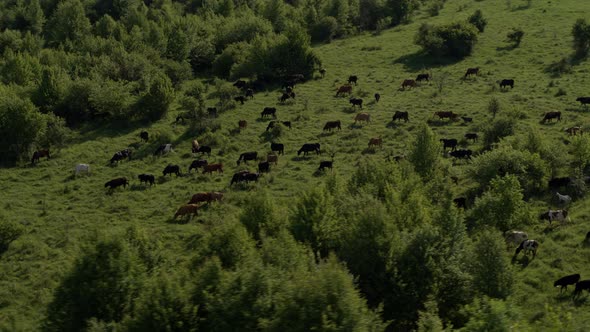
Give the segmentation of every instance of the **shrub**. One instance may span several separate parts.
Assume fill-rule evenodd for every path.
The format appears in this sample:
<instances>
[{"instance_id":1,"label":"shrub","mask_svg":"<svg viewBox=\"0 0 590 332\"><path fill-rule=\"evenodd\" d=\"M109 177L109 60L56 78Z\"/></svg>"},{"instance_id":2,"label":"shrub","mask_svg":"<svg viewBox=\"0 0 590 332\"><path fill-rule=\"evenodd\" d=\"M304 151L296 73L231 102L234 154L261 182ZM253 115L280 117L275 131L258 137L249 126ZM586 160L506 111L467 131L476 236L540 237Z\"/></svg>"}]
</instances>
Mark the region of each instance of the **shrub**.
<instances>
[{"instance_id":1,"label":"shrub","mask_svg":"<svg viewBox=\"0 0 590 332\"><path fill-rule=\"evenodd\" d=\"M572 29L572 34L574 38L574 47L575 53L577 57L585 57L590 49L590 25L588 25L585 19L578 19L574 25Z\"/></svg>"},{"instance_id":2,"label":"shrub","mask_svg":"<svg viewBox=\"0 0 590 332\"><path fill-rule=\"evenodd\" d=\"M163 117L168 111L171 104L174 99L174 91L170 80L165 74L157 74L152 80L147 91L138 101L136 108L137 113L143 118L145 118L151 121L156 121Z\"/></svg>"},{"instance_id":3,"label":"shrub","mask_svg":"<svg viewBox=\"0 0 590 332\"><path fill-rule=\"evenodd\" d=\"M500 103L498 99L494 97L492 97L488 103L488 112L491 113L494 118L497 114L500 111L501 107Z\"/></svg>"},{"instance_id":4,"label":"shrub","mask_svg":"<svg viewBox=\"0 0 590 332\"><path fill-rule=\"evenodd\" d=\"M10 221L0 218L0 255L5 252L8 248L10 243L17 239L21 235L24 233L24 227L16 222Z\"/></svg>"},{"instance_id":5,"label":"shrub","mask_svg":"<svg viewBox=\"0 0 590 332\"><path fill-rule=\"evenodd\" d=\"M507 34L507 41L513 44L513 47L517 47L519 46L524 35L524 31L521 29L517 28L513 28L513 30Z\"/></svg>"},{"instance_id":6,"label":"shrub","mask_svg":"<svg viewBox=\"0 0 590 332\"><path fill-rule=\"evenodd\" d=\"M335 17L327 16L321 19L321 20L311 27L310 32L311 40L314 42L327 42L331 41L335 34L338 29L338 23Z\"/></svg>"},{"instance_id":7,"label":"shrub","mask_svg":"<svg viewBox=\"0 0 590 332\"><path fill-rule=\"evenodd\" d=\"M515 120L511 119L507 117L502 117L495 120L488 125L483 129L483 143L486 148L491 148L494 144L499 142L502 138L513 135L516 124Z\"/></svg>"},{"instance_id":8,"label":"shrub","mask_svg":"<svg viewBox=\"0 0 590 332\"><path fill-rule=\"evenodd\" d=\"M423 48L424 51L435 56L449 56L461 58L471 54L473 48L477 40L477 30L473 25L466 22L459 22L436 27L425 23L420 27L418 32L415 37L415 43Z\"/></svg>"},{"instance_id":9,"label":"shrub","mask_svg":"<svg viewBox=\"0 0 590 332\"><path fill-rule=\"evenodd\" d=\"M433 1L428 9L428 13L432 16L438 16L440 11L444 6L444 1L442 0L437 0Z\"/></svg>"},{"instance_id":10,"label":"shrub","mask_svg":"<svg viewBox=\"0 0 590 332\"><path fill-rule=\"evenodd\" d=\"M477 10L469 17L468 22L475 26L478 30L480 32L484 32L487 21L483 16L481 10Z\"/></svg>"}]
</instances>

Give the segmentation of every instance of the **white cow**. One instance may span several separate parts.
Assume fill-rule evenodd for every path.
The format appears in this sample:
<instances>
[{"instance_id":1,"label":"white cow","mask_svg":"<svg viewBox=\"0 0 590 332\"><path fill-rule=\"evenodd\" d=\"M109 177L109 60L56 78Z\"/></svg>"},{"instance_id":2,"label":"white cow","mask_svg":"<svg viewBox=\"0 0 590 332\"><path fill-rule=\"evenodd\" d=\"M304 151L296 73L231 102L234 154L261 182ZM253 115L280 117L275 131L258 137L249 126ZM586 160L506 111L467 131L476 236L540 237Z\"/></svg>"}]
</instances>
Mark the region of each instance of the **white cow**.
<instances>
[{"instance_id":1,"label":"white cow","mask_svg":"<svg viewBox=\"0 0 590 332\"><path fill-rule=\"evenodd\" d=\"M540 215L540 219L548 220L550 224L554 221L558 221L562 224L563 224L568 221L569 221L568 215L568 211L564 209L562 210L548 210L547 212L543 213Z\"/></svg>"},{"instance_id":2,"label":"white cow","mask_svg":"<svg viewBox=\"0 0 590 332\"><path fill-rule=\"evenodd\" d=\"M90 166L87 164L77 164L75 168L75 175L77 175L82 172L84 172L88 174L90 171Z\"/></svg>"},{"instance_id":3,"label":"white cow","mask_svg":"<svg viewBox=\"0 0 590 332\"><path fill-rule=\"evenodd\" d=\"M518 245L523 242L523 241L528 239L528 234L522 231L508 231L504 233L507 244L512 245Z\"/></svg>"},{"instance_id":4,"label":"white cow","mask_svg":"<svg viewBox=\"0 0 590 332\"><path fill-rule=\"evenodd\" d=\"M533 258L535 257L539 246L539 243L535 240L525 240L520 243L520 244L518 248L516 249L514 257L520 253L520 251L524 250L525 257L528 253L533 253Z\"/></svg>"},{"instance_id":5,"label":"white cow","mask_svg":"<svg viewBox=\"0 0 590 332\"><path fill-rule=\"evenodd\" d=\"M571 196L567 195L563 195L557 192L556 191L556 195L558 199L561 204L565 205L569 204L572 200Z\"/></svg>"}]
</instances>

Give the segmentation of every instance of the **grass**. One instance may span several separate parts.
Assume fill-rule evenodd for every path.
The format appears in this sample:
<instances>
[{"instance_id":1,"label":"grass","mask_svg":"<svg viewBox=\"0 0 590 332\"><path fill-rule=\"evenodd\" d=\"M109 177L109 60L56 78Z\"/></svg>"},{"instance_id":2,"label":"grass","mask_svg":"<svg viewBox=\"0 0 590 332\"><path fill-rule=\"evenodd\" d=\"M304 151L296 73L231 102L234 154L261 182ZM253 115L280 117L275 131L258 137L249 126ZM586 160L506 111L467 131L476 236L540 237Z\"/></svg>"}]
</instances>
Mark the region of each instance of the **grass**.
<instances>
[{"instance_id":1,"label":"grass","mask_svg":"<svg viewBox=\"0 0 590 332\"><path fill-rule=\"evenodd\" d=\"M557 77L546 70L572 51L570 30L576 18L590 16L590 2L572 0L533 2L529 8L526 1L468 1L447 1L437 17L430 17L425 10L417 14L412 23L387 30L376 36L368 34L315 47L328 73L324 79L317 78L295 88L297 95L294 103L278 104L279 91L260 91L249 101L219 115L217 131L187 134L188 126L172 124L179 110L174 110L164 119L146 128L114 128L108 127L80 132L73 144L52 153L52 160L43 160L35 167L25 164L0 171L0 218L17 221L26 226L26 233L14 242L0 258L0 322L14 331L36 329L54 289L73 262L83 251L83 244L92 242L99 233L120 232L134 223L158 236L163 244L164 255L175 258L171 266L190 259L187 244L200 229L209 230L222 220L238 215L245 198L261 190L269 191L285 212L297 194L323 182L325 175L316 172L321 160L330 160L330 152L335 154L333 172L346 179L362 157L385 161L387 155L408 154L417 124L428 122L439 137L462 139L466 132L475 132L492 118L486 107L493 96L503 105L501 113L516 110L524 114L517 127L517 136L525 135L528 127L537 127L545 139L560 143L568 138L563 129L575 125L588 126L590 115L575 100L576 96L588 95L590 63L583 61L571 66L571 71ZM584 331L590 324L587 296L575 301L551 288L553 281L566 274L581 273L583 280L590 277L590 249L580 244L589 227L590 209L585 199L573 203L570 209L574 223L565 227L548 228L543 224L534 222L526 231L542 244L537 258L531 261L518 260L514 265L517 277L514 295L508 300L520 309L524 321L541 330L557 329L557 323L547 318L554 309L568 331ZM423 55L413 42L414 34L423 22L438 24L466 18L479 8L489 22L472 56L460 61L440 60ZM292 120L293 130L285 129L277 142L285 143L285 155L279 157L279 164L257 184L229 187L231 174L242 169L256 170L254 164L236 166L239 153L250 151L270 152L270 144L265 132L268 120L260 120L260 111L267 106L276 106L279 120ZM199 191L224 191L225 203L214 204L187 223L170 223L175 210ZM213 148L213 155L206 158L209 162L223 162L224 175L186 174L193 158L190 148L192 138ZM347 98L334 97L337 87L345 83L349 75L358 75L359 81L352 96L364 98L363 112L371 113L371 124L353 125L353 119L358 110L352 109ZM431 115L438 110L449 110L474 119L472 124L434 120ZM420 72L431 72L434 78L431 83L403 91L399 88L404 79L413 78ZM113 153L129 146L135 149L134 158L111 167L108 162ZM325 155L296 156L296 150L306 142L320 142ZM130 179L131 187L107 193L103 183L121 175ZM525 35L519 48L512 48L504 38L513 26L523 28ZM565 115L560 123L544 125L538 123L545 111L561 110ZM159 143L172 142L176 151L160 158L151 155ZM181 165L182 177L162 177L162 170L169 163ZM140 186L137 174L155 173L157 184L153 187ZM410 111L410 123L390 123L394 111ZM90 175L72 176L76 163L89 163L92 169ZM342 131L322 133L324 122L342 120ZM515 89L500 90L496 82L505 78L515 78ZM383 136L383 149L367 150L369 138ZM462 80L467 67L481 67L481 74L477 78ZM152 137L149 143L139 143L139 131L147 129ZM454 190L458 197L470 186L462 180ZM529 202L541 211L550 205L549 200ZM452 171L462 175L466 163L457 163ZM248 120L248 128L236 132L240 119ZM467 143L468 148L480 151L482 143ZM377 91L382 99L376 104L372 97ZM206 106L213 106L217 100L209 99Z\"/></svg>"}]
</instances>

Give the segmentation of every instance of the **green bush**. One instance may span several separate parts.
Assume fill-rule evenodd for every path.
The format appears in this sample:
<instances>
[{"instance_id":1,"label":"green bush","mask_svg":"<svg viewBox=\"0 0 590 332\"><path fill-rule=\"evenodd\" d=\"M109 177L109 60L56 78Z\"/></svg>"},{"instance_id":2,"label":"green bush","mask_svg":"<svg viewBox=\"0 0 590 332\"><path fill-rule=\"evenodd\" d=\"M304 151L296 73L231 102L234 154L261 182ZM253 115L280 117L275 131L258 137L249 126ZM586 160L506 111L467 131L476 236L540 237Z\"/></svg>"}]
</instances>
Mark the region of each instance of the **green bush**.
<instances>
[{"instance_id":1,"label":"green bush","mask_svg":"<svg viewBox=\"0 0 590 332\"><path fill-rule=\"evenodd\" d=\"M576 56L581 58L587 56L590 49L590 27L585 19L578 19L574 25L572 29L572 34L574 38L574 42L573 44Z\"/></svg>"},{"instance_id":2,"label":"green bush","mask_svg":"<svg viewBox=\"0 0 590 332\"><path fill-rule=\"evenodd\" d=\"M513 30L507 34L507 41L513 44L513 47L517 47L519 46L524 35L524 31L522 29L518 28L513 28Z\"/></svg>"},{"instance_id":3,"label":"green bush","mask_svg":"<svg viewBox=\"0 0 590 332\"><path fill-rule=\"evenodd\" d=\"M469 17L468 22L475 26L478 30L480 32L484 32L485 28L487 24L487 20L483 17L482 11L478 9Z\"/></svg>"},{"instance_id":4,"label":"green bush","mask_svg":"<svg viewBox=\"0 0 590 332\"><path fill-rule=\"evenodd\" d=\"M174 98L174 92L171 81L166 75L159 73L152 78L147 91L142 95L135 106L136 112L140 118L144 118L151 121L157 121L166 115Z\"/></svg>"},{"instance_id":5,"label":"green bush","mask_svg":"<svg viewBox=\"0 0 590 332\"><path fill-rule=\"evenodd\" d=\"M415 43L423 48L423 51L435 56L449 56L461 58L471 54L474 46L477 41L477 30L472 24L465 22L459 22L440 26L433 26L425 23L420 26L419 30L415 37Z\"/></svg>"},{"instance_id":6,"label":"green bush","mask_svg":"<svg viewBox=\"0 0 590 332\"><path fill-rule=\"evenodd\" d=\"M0 218L0 255L6 251L11 243L24 233L24 227L18 223L4 219L5 218Z\"/></svg>"},{"instance_id":7,"label":"green bush","mask_svg":"<svg viewBox=\"0 0 590 332\"><path fill-rule=\"evenodd\" d=\"M336 18L330 16L326 16L310 28L311 41L316 42L328 42L332 40L338 29L338 23Z\"/></svg>"}]
</instances>

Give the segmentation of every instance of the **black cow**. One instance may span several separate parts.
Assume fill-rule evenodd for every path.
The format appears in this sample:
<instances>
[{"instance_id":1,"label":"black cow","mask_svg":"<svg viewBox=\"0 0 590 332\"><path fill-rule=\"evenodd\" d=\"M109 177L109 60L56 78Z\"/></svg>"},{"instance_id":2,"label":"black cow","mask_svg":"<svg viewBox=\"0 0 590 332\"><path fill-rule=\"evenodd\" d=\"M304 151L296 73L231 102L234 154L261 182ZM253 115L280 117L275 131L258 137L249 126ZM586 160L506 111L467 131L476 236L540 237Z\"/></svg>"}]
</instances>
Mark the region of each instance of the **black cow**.
<instances>
[{"instance_id":1,"label":"black cow","mask_svg":"<svg viewBox=\"0 0 590 332\"><path fill-rule=\"evenodd\" d=\"M478 138L478 134L476 133L466 133L464 136L466 139L471 140L474 142L476 142Z\"/></svg>"},{"instance_id":2,"label":"black cow","mask_svg":"<svg viewBox=\"0 0 590 332\"><path fill-rule=\"evenodd\" d=\"M453 202L457 208L467 209L466 208L466 198L464 197L461 197L453 199Z\"/></svg>"},{"instance_id":3,"label":"black cow","mask_svg":"<svg viewBox=\"0 0 590 332\"><path fill-rule=\"evenodd\" d=\"M113 179L105 183L104 188L109 187L110 190L114 189L120 186L123 186L124 188L129 184L128 180L124 177L120 177L120 178Z\"/></svg>"},{"instance_id":4,"label":"black cow","mask_svg":"<svg viewBox=\"0 0 590 332\"><path fill-rule=\"evenodd\" d=\"M441 138L439 141L443 143L443 148L446 152L446 148L451 148L451 151L455 151L458 143L457 139L449 139Z\"/></svg>"},{"instance_id":5,"label":"black cow","mask_svg":"<svg viewBox=\"0 0 590 332\"><path fill-rule=\"evenodd\" d=\"M178 165L174 165L168 164L163 171L163 175L165 176L168 174L176 174L177 177L180 176L180 168Z\"/></svg>"},{"instance_id":6,"label":"black cow","mask_svg":"<svg viewBox=\"0 0 590 332\"><path fill-rule=\"evenodd\" d=\"M128 149L124 149L126 150L122 150L115 153L111 159L110 162L112 164L126 158L131 158L131 151Z\"/></svg>"},{"instance_id":7,"label":"black cow","mask_svg":"<svg viewBox=\"0 0 590 332\"><path fill-rule=\"evenodd\" d=\"M230 183L230 186L234 184L234 183L245 182L257 182L261 174L259 173L251 173L247 171L243 171L234 174Z\"/></svg>"},{"instance_id":8,"label":"black cow","mask_svg":"<svg viewBox=\"0 0 590 332\"><path fill-rule=\"evenodd\" d=\"M330 168L332 171L333 165L333 161L321 161L318 170L320 171L324 171L326 167L327 168Z\"/></svg>"},{"instance_id":9,"label":"black cow","mask_svg":"<svg viewBox=\"0 0 590 332\"><path fill-rule=\"evenodd\" d=\"M462 118L464 122L466 123L470 123L474 120L472 119L474 118L470 117L461 116L461 120Z\"/></svg>"},{"instance_id":10,"label":"black cow","mask_svg":"<svg viewBox=\"0 0 590 332\"><path fill-rule=\"evenodd\" d=\"M143 141L147 142L149 139L149 133L146 131L142 131L139 136L140 136L141 141Z\"/></svg>"},{"instance_id":11,"label":"black cow","mask_svg":"<svg viewBox=\"0 0 590 332\"><path fill-rule=\"evenodd\" d=\"M578 282L577 281L573 296L576 297L581 294L582 291L585 290L590 292L590 280L583 280Z\"/></svg>"},{"instance_id":12,"label":"black cow","mask_svg":"<svg viewBox=\"0 0 590 332\"><path fill-rule=\"evenodd\" d=\"M557 177L550 179L548 183L549 188L554 189L560 189L561 187L565 187L569 185L571 182L572 181L570 177Z\"/></svg>"},{"instance_id":13,"label":"black cow","mask_svg":"<svg viewBox=\"0 0 590 332\"><path fill-rule=\"evenodd\" d=\"M409 113L406 111L396 111L393 116L392 122L393 121L399 120L403 120L406 122L410 121L409 120Z\"/></svg>"},{"instance_id":14,"label":"black cow","mask_svg":"<svg viewBox=\"0 0 590 332\"><path fill-rule=\"evenodd\" d=\"M293 92L284 92L279 99L280 102L283 103L290 98L295 99L295 93Z\"/></svg>"},{"instance_id":15,"label":"black cow","mask_svg":"<svg viewBox=\"0 0 590 332\"><path fill-rule=\"evenodd\" d=\"M377 103L378 103L381 97L379 93L375 93L374 96L376 104Z\"/></svg>"},{"instance_id":16,"label":"black cow","mask_svg":"<svg viewBox=\"0 0 590 332\"><path fill-rule=\"evenodd\" d=\"M514 85L514 80L512 79L503 79L500 83L500 88L502 89L508 86L512 87L510 88L512 89Z\"/></svg>"},{"instance_id":17,"label":"black cow","mask_svg":"<svg viewBox=\"0 0 590 332\"><path fill-rule=\"evenodd\" d=\"M247 161L252 160L256 160L257 158L257 152L253 151L255 152L250 152L242 153L237 161L237 165L240 165L241 161L247 163Z\"/></svg>"},{"instance_id":18,"label":"black cow","mask_svg":"<svg viewBox=\"0 0 590 332\"><path fill-rule=\"evenodd\" d=\"M351 98L350 100L349 98L349 103L352 104L353 107L358 105L362 110L362 106L363 100L360 98Z\"/></svg>"},{"instance_id":19,"label":"black cow","mask_svg":"<svg viewBox=\"0 0 590 332\"><path fill-rule=\"evenodd\" d=\"M269 172L270 170L270 163L267 161L263 161L258 163L258 169L259 173Z\"/></svg>"},{"instance_id":20,"label":"black cow","mask_svg":"<svg viewBox=\"0 0 590 332\"><path fill-rule=\"evenodd\" d=\"M309 152L316 152L316 154L321 154L320 145L320 143L306 143L298 150L297 154L298 156L303 152L305 157Z\"/></svg>"},{"instance_id":21,"label":"black cow","mask_svg":"<svg viewBox=\"0 0 590 332\"><path fill-rule=\"evenodd\" d=\"M323 131L327 130L331 132L332 130L337 128L337 129L341 130L341 121L337 120L335 121L328 121L323 128Z\"/></svg>"},{"instance_id":22,"label":"black cow","mask_svg":"<svg viewBox=\"0 0 590 332\"><path fill-rule=\"evenodd\" d=\"M282 154L284 155L284 144L280 143L272 143L271 141L271 151L276 152L274 151L278 152L279 155Z\"/></svg>"},{"instance_id":23,"label":"black cow","mask_svg":"<svg viewBox=\"0 0 590 332\"><path fill-rule=\"evenodd\" d=\"M461 149L459 150L452 151L450 152L450 156L451 156L458 159L467 159L471 160L472 152L471 150L467 149Z\"/></svg>"},{"instance_id":24,"label":"black cow","mask_svg":"<svg viewBox=\"0 0 590 332\"><path fill-rule=\"evenodd\" d=\"M575 100L581 103L583 105L585 105L590 104L590 97L579 97Z\"/></svg>"},{"instance_id":25,"label":"black cow","mask_svg":"<svg viewBox=\"0 0 590 332\"><path fill-rule=\"evenodd\" d=\"M172 144L168 144L163 144L161 145L155 150L154 155L160 155L173 151L172 146Z\"/></svg>"},{"instance_id":26,"label":"black cow","mask_svg":"<svg viewBox=\"0 0 590 332\"><path fill-rule=\"evenodd\" d=\"M269 115L272 115L274 119L275 117L276 119L276 108L272 107L265 107L261 113L261 118L263 118Z\"/></svg>"},{"instance_id":27,"label":"black cow","mask_svg":"<svg viewBox=\"0 0 590 332\"><path fill-rule=\"evenodd\" d=\"M543 119L542 118L542 123L546 123L548 121L552 121L553 119L557 119L557 121L560 121L561 119L561 112L559 111L551 111L546 113L545 112Z\"/></svg>"},{"instance_id":28,"label":"black cow","mask_svg":"<svg viewBox=\"0 0 590 332\"><path fill-rule=\"evenodd\" d=\"M429 81L431 77L430 76L428 73L421 73L423 74L418 74L415 81L418 82L425 81Z\"/></svg>"},{"instance_id":29,"label":"black cow","mask_svg":"<svg viewBox=\"0 0 590 332\"><path fill-rule=\"evenodd\" d=\"M250 97L248 98L253 99L254 95L254 90L250 88L246 89L245 93L245 97Z\"/></svg>"},{"instance_id":30,"label":"black cow","mask_svg":"<svg viewBox=\"0 0 590 332\"><path fill-rule=\"evenodd\" d=\"M199 167L203 167L203 168L208 165L208 161L206 160L194 160L189 167L188 172L190 173L192 169L193 169L197 170Z\"/></svg>"},{"instance_id":31,"label":"black cow","mask_svg":"<svg viewBox=\"0 0 590 332\"><path fill-rule=\"evenodd\" d=\"M556 287L561 286L560 290L560 294L563 290L567 290L567 286L576 284L580 279L580 274L573 274L561 278L554 282L554 287Z\"/></svg>"},{"instance_id":32,"label":"black cow","mask_svg":"<svg viewBox=\"0 0 590 332\"><path fill-rule=\"evenodd\" d=\"M155 184L155 176L150 174L142 174L138 175L138 177L141 183L145 182L146 184L149 183L150 185L150 186Z\"/></svg>"},{"instance_id":33,"label":"black cow","mask_svg":"<svg viewBox=\"0 0 590 332\"><path fill-rule=\"evenodd\" d=\"M348 80L348 84L354 83L356 86L357 84L358 77L356 75L352 75L350 76L349 76Z\"/></svg>"},{"instance_id":34,"label":"black cow","mask_svg":"<svg viewBox=\"0 0 590 332\"><path fill-rule=\"evenodd\" d=\"M234 96L234 100L237 102L239 102L243 105L246 100L246 97L244 96L236 96L235 98Z\"/></svg>"},{"instance_id":35,"label":"black cow","mask_svg":"<svg viewBox=\"0 0 590 332\"><path fill-rule=\"evenodd\" d=\"M205 154L205 153L209 156L211 155L211 151L212 151L211 147L207 146L199 146L197 147L193 147L192 149L192 153L198 153Z\"/></svg>"},{"instance_id":36,"label":"black cow","mask_svg":"<svg viewBox=\"0 0 590 332\"><path fill-rule=\"evenodd\" d=\"M583 240L587 243L590 243L590 230L586 235L585 240Z\"/></svg>"}]
</instances>

